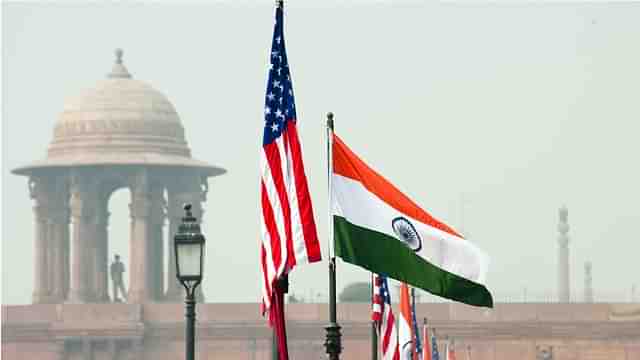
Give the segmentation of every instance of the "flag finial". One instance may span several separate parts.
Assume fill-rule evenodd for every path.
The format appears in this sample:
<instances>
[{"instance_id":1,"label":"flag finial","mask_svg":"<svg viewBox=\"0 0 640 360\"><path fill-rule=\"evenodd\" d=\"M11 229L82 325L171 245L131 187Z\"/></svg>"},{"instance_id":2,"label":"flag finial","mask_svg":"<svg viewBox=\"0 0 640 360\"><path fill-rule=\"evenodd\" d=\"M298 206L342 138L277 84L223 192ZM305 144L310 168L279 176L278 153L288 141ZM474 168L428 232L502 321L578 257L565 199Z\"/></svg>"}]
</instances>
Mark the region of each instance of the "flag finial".
<instances>
[{"instance_id":1,"label":"flag finial","mask_svg":"<svg viewBox=\"0 0 640 360\"><path fill-rule=\"evenodd\" d=\"M334 130L334 115L332 112L328 112L327 115L327 127L331 129L332 130Z\"/></svg>"}]
</instances>

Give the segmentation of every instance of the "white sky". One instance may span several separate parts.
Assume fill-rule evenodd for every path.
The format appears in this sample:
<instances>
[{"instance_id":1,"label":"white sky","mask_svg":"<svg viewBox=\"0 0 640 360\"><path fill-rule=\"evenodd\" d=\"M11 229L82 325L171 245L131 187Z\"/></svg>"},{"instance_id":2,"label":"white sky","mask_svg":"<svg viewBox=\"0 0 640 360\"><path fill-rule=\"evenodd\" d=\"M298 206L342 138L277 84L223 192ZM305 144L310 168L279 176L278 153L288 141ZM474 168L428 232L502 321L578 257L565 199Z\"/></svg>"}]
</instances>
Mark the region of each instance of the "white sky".
<instances>
[{"instance_id":1,"label":"white sky","mask_svg":"<svg viewBox=\"0 0 640 360\"><path fill-rule=\"evenodd\" d=\"M465 232L492 257L488 284L499 301L504 296L519 297L526 286L529 296L556 293L557 208L564 203L570 208L572 296L582 299L584 261L593 261L595 297L628 300L632 283L640 284L640 210L639 122L640 118L640 4L457 3L424 4L420 1L321 3L291 0L287 4L285 29L306 166L325 255L327 215L323 117L328 110L336 114L336 130L355 151L431 213ZM268 53L272 35L273 1L161 3L3 3L2 216L2 303L30 303L33 277L33 216L25 178L9 174L11 169L43 157L65 99L89 87L111 70L114 47L124 48L124 63L136 79L144 80L168 96L180 113L194 157L228 169L229 174L212 180L205 218L208 253L204 286L208 302L256 302L259 296L258 265L258 166ZM119 252L128 261L128 193L120 190L110 202L111 226L110 252ZM291 291L306 298L311 293L327 299L326 261L294 270ZM368 281L368 273L339 262L338 289L352 281Z\"/></svg>"}]
</instances>

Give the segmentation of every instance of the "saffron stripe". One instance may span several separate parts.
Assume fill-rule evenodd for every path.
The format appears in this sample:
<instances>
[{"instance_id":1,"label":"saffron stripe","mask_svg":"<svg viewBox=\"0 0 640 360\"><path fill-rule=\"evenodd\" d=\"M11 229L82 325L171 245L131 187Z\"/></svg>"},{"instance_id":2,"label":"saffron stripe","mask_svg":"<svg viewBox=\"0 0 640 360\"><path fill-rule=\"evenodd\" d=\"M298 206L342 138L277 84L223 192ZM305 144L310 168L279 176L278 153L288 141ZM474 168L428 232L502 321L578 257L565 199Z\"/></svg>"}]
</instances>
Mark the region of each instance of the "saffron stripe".
<instances>
[{"instance_id":1,"label":"saffron stripe","mask_svg":"<svg viewBox=\"0 0 640 360\"><path fill-rule=\"evenodd\" d=\"M489 262L488 256L471 241L462 241L457 237L416 220L400 212L370 192L362 183L335 173L332 177L333 214L346 218L351 223L372 230L384 233L393 238L399 239L392 226L393 219L402 216L411 224L422 240L422 246L420 251L416 253L434 265L478 283L484 284Z\"/></svg>"},{"instance_id":2,"label":"saffron stripe","mask_svg":"<svg viewBox=\"0 0 640 360\"><path fill-rule=\"evenodd\" d=\"M350 149L346 145L338 136L334 134L333 143L333 161L334 173L350 178L361 183L371 192L395 209L417 220L448 233L459 238L463 238L460 234L445 224L437 220L421 208L392 184L369 166L363 161Z\"/></svg>"}]
</instances>

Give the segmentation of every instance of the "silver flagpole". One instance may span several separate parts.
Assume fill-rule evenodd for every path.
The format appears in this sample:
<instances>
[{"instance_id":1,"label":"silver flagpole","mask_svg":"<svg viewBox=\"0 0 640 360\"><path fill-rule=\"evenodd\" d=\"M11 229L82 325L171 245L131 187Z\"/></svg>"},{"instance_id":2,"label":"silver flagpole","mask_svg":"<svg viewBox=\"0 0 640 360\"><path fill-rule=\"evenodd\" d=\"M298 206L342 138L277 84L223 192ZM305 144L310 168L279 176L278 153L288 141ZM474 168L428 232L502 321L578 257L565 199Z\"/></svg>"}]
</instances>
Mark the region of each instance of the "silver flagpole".
<instances>
[{"instance_id":1,"label":"silver flagpole","mask_svg":"<svg viewBox=\"0 0 640 360\"><path fill-rule=\"evenodd\" d=\"M337 322L336 299L336 272L335 249L331 249L330 253L329 264L329 307L330 323L326 328L325 348L330 360L339 360L342 347L341 342L341 338L340 327ZM333 244L333 220L331 208L332 184L333 163L332 160L332 143L334 127L333 113L327 113L327 136L328 190L329 240L329 244Z\"/></svg>"}]
</instances>

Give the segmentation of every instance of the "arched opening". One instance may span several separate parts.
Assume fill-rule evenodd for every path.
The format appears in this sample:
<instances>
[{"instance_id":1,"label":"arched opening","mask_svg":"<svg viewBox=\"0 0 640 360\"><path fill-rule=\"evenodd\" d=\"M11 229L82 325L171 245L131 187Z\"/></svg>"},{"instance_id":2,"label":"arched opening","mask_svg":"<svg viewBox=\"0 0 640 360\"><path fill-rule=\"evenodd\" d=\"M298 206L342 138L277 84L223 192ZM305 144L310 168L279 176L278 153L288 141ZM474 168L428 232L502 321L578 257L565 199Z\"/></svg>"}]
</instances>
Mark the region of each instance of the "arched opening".
<instances>
[{"instance_id":1,"label":"arched opening","mask_svg":"<svg viewBox=\"0 0 640 360\"><path fill-rule=\"evenodd\" d=\"M129 207L131 200L131 192L126 186L113 192L108 200L108 210L110 214L108 228L108 248L109 270L114 261L115 255L120 255L120 260L124 266L125 271L122 277L124 282L124 289L128 292L131 281L130 275L132 270L129 268L130 260L130 239L131 221ZM109 275L108 284L111 301L117 301L114 298L114 284L110 270ZM122 294L119 294L119 299L124 301Z\"/></svg>"}]
</instances>

